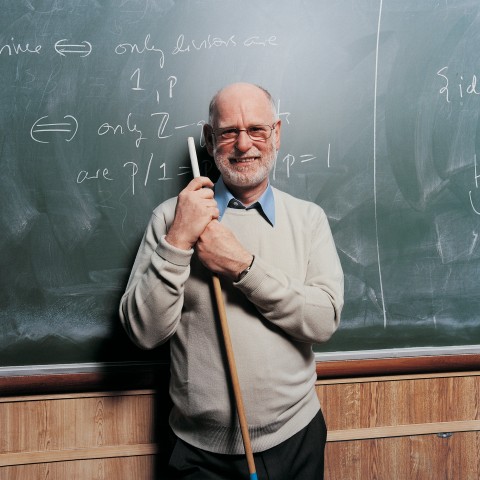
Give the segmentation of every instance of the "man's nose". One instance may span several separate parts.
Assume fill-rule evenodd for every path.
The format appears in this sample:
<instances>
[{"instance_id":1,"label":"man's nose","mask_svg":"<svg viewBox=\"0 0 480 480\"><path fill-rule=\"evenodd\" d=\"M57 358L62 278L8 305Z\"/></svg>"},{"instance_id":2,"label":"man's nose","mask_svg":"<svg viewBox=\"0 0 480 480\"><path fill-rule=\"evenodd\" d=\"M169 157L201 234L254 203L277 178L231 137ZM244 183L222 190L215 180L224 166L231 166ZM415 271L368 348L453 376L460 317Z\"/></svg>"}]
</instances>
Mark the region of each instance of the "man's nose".
<instances>
[{"instance_id":1,"label":"man's nose","mask_svg":"<svg viewBox=\"0 0 480 480\"><path fill-rule=\"evenodd\" d=\"M240 151L245 152L247 151L252 147L253 143L252 139L249 136L245 130L240 130L239 133L238 137L236 141L236 148Z\"/></svg>"}]
</instances>

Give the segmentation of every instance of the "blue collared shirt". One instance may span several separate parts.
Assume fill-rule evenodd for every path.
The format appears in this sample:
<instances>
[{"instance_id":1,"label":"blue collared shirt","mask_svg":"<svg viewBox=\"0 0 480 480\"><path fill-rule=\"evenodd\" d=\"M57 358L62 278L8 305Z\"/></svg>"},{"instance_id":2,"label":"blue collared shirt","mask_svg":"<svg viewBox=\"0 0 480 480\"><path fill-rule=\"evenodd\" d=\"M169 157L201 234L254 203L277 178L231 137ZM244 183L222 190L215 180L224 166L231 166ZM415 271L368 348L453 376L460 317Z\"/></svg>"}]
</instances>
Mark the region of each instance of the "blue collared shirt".
<instances>
[{"instance_id":1,"label":"blue collared shirt","mask_svg":"<svg viewBox=\"0 0 480 480\"><path fill-rule=\"evenodd\" d=\"M275 205L273 191L269 182L266 190L254 205L244 208L257 208L267 221L274 227L275 221ZM215 185L215 192L214 196L220 213L220 218L222 217L231 199L233 199L244 207L244 206L240 201L236 199L224 184L222 177L221 176Z\"/></svg>"}]
</instances>

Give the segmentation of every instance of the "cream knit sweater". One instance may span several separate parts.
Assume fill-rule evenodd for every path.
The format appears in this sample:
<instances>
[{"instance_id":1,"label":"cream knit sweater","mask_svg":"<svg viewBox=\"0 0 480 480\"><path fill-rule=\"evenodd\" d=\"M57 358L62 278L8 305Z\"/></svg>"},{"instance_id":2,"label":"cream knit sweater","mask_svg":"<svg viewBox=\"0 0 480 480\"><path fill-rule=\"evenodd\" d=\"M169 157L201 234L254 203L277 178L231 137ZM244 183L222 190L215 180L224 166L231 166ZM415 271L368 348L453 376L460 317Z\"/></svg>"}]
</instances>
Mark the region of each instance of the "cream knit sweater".
<instances>
[{"instance_id":1,"label":"cream knit sweater","mask_svg":"<svg viewBox=\"0 0 480 480\"><path fill-rule=\"evenodd\" d=\"M319 404L314 387L316 373L312 344L327 341L338 326L343 302L343 274L326 216L320 207L273 188L276 213L275 226L270 225L257 210L226 209L221 222L232 230L244 247L256 256L249 273L238 284L221 278L226 309L253 450L262 451L279 444L305 427L318 412ZM134 342L144 348L151 348L170 339L171 359L171 395L174 405L169 421L177 436L197 447L218 453L243 454L243 445L231 391L226 374L226 363L217 319L210 274L200 263L193 250L183 251L168 244L164 237L173 220L176 202L174 197L155 209L142 241L120 308L121 321Z\"/></svg>"}]
</instances>

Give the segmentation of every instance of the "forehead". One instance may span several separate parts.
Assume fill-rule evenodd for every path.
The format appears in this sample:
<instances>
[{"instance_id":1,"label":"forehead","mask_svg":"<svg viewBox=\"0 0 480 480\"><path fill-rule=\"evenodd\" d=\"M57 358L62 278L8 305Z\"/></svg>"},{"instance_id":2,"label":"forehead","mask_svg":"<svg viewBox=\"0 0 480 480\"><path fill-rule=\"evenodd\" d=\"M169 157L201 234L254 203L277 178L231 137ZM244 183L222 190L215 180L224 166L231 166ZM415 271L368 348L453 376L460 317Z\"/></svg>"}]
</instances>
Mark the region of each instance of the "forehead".
<instances>
[{"instance_id":1,"label":"forehead","mask_svg":"<svg viewBox=\"0 0 480 480\"><path fill-rule=\"evenodd\" d=\"M228 126L237 126L266 123L273 121L273 113L270 101L262 90L253 86L238 86L232 87L220 92L216 100L213 119L214 124L219 127Z\"/></svg>"}]
</instances>

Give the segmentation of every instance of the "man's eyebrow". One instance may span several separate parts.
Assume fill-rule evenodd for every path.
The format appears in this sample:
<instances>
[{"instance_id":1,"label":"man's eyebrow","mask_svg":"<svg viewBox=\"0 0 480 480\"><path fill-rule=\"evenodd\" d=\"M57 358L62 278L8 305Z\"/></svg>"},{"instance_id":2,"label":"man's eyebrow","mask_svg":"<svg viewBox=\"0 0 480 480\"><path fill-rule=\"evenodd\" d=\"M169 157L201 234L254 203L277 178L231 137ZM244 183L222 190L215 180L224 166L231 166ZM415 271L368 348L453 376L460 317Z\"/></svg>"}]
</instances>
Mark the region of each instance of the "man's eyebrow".
<instances>
[{"instance_id":1,"label":"man's eyebrow","mask_svg":"<svg viewBox=\"0 0 480 480\"><path fill-rule=\"evenodd\" d=\"M253 122L248 124L245 128L250 128L256 126L267 125L271 125L272 122L269 123L268 121L264 121L262 122ZM239 127L231 125L232 126L226 125L228 126L220 127L220 126L213 129L216 130L235 129L239 129Z\"/></svg>"}]
</instances>

